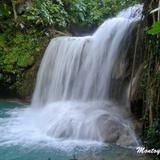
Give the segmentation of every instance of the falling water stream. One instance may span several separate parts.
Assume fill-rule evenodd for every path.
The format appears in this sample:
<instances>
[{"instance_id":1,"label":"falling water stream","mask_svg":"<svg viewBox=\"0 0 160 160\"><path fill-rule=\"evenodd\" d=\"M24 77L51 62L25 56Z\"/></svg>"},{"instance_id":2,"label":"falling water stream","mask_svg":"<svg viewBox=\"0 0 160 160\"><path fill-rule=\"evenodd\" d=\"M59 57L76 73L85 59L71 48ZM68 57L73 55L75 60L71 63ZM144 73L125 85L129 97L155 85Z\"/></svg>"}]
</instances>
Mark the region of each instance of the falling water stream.
<instances>
[{"instance_id":1,"label":"falling water stream","mask_svg":"<svg viewBox=\"0 0 160 160\"><path fill-rule=\"evenodd\" d=\"M112 88L117 89L118 94L118 88L114 88L113 79L123 76L123 71L126 66L122 55L127 55L130 44L129 40L137 23L141 17L142 5L137 5L119 13L117 17L105 21L97 30L93 35L84 37L61 37L51 40L43 57L38 74L36 86L33 97L32 102L30 107L22 107L21 109L16 107L3 109L4 111L0 115L0 156L4 155L3 160L22 159L26 159L27 151L33 160L34 156L39 154L38 160L43 158L44 148L50 156L52 148L57 151L54 154L64 151L75 151L75 148L79 150L92 150L96 153L100 148L107 147L107 144L111 144L129 147L134 147L139 145L138 141L135 135L130 118L128 102L128 91L129 83L127 83L124 90L116 98L112 93ZM17 154L19 149L24 154ZM117 70L116 64L121 63ZM57 159L67 159L62 156ZM11 159L6 158L10 154ZM10 152L7 152L11 146ZM24 147L27 150L24 152Z\"/></svg>"},{"instance_id":2,"label":"falling water stream","mask_svg":"<svg viewBox=\"0 0 160 160\"><path fill-rule=\"evenodd\" d=\"M40 127L46 134L57 138L78 140L77 139L93 140L96 141L114 143L121 145L137 145L137 142L128 119L127 98L126 91L119 96L125 97L123 104L120 105L116 100L112 101L110 95L110 89L114 65L115 65L120 54L127 54L129 46L128 39L134 28L141 14L138 9L142 6L139 5L122 12L116 17L105 21L92 36L80 37L61 37L54 39L52 39L46 51L41 64L38 75L36 87L33 98L32 104L32 108L36 108L41 112Z\"/></svg>"}]
</instances>

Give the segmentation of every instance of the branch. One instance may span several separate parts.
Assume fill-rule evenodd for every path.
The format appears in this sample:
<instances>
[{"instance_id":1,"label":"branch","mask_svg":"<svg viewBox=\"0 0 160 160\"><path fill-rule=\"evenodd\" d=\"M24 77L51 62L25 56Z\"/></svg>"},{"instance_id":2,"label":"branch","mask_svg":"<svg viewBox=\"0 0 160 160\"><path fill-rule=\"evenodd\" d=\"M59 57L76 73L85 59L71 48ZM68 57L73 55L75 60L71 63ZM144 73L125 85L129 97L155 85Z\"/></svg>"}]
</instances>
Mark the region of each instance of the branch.
<instances>
[{"instance_id":1,"label":"branch","mask_svg":"<svg viewBox=\"0 0 160 160\"><path fill-rule=\"evenodd\" d=\"M16 8L14 0L11 0L13 12L14 14L14 18L16 22L17 19L17 15Z\"/></svg>"}]
</instances>

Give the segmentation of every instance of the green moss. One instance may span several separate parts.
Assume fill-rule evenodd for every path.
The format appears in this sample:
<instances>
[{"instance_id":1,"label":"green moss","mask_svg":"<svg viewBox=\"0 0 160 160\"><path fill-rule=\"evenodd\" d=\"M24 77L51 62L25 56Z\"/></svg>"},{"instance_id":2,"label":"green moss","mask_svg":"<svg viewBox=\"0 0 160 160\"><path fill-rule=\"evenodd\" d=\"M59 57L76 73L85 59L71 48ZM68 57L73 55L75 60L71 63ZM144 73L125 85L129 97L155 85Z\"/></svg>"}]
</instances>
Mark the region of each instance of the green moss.
<instances>
[{"instance_id":1,"label":"green moss","mask_svg":"<svg viewBox=\"0 0 160 160\"><path fill-rule=\"evenodd\" d=\"M150 148L152 148L159 149L160 147L160 119L157 119L157 120L153 122L153 123L149 128L147 131L147 134L145 139L146 143L146 146Z\"/></svg>"},{"instance_id":2,"label":"green moss","mask_svg":"<svg viewBox=\"0 0 160 160\"><path fill-rule=\"evenodd\" d=\"M19 52L18 48L12 48L10 52L7 52L9 53L5 55L4 62L3 63L7 65L13 65L17 62L18 56L18 50Z\"/></svg>"},{"instance_id":3,"label":"green moss","mask_svg":"<svg viewBox=\"0 0 160 160\"><path fill-rule=\"evenodd\" d=\"M0 88L0 92L5 92L6 94L10 94L15 96L19 96L21 98L25 98L29 95L31 95L34 87L34 84L33 79L35 79L37 72L38 69L34 70L31 69L35 67L33 67L39 60L46 47L48 42L51 39L45 35L45 31L38 31L37 29L27 28L23 31L17 30L14 25L14 28L4 29L2 33L0 33L0 81L1 85Z\"/></svg>"},{"instance_id":4,"label":"green moss","mask_svg":"<svg viewBox=\"0 0 160 160\"><path fill-rule=\"evenodd\" d=\"M36 51L35 49L37 46L37 42L35 39L34 35L28 35L21 33L17 32L12 38L11 40L6 43L5 38L7 37L3 36L6 34L2 34L0 37L0 48L1 46L0 55L0 61L3 67L1 67L1 72L16 73L17 73L23 68L24 68L28 67L32 65L34 61L34 55Z\"/></svg>"},{"instance_id":5,"label":"green moss","mask_svg":"<svg viewBox=\"0 0 160 160\"><path fill-rule=\"evenodd\" d=\"M3 47L5 42L5 38L3 34L1 34L0 37L0 47Z\"/></svg>"},{"instance_id":6,"label":"green moss","mask_svg":"<svg viewBox=\"0 0 160 160\"><path fill-rule=\"evenodd\" d=\"M30 54L27 54L23 55L21 57L21 54L18 58L17 65L19 67L25 67L29 66L33 64L34 60L33 56L29 55Z\"/></svg>"},{"instance_id":7,"label":"green moss","mask_svg":"<svg viewBox=\"0 0 160 160\"><path fill-rule=\"evenodd\" d=\"M22 98L29 98L27 97L31 98L30 95L31 97L34 88L36 76L37 73L34 67L28 70L24 73L22 75L18 75L17 78L15 86L16 85L17 94Z\"/></svg>"}]
</instances>

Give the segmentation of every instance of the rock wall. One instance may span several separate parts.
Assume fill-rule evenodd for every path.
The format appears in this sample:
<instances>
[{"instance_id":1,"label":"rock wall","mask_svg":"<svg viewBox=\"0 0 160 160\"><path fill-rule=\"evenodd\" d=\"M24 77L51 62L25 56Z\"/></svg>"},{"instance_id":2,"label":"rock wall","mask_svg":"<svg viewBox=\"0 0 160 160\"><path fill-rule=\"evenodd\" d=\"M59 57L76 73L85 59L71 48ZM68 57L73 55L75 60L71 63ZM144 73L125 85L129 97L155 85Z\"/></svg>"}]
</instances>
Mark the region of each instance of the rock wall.
<instances>
[{"instance_id":1,"label":"rock wall","mask_svg":"<svg viewBox=\"0 0 160 160\"><path fill-rule=\"evenodd\" d=\"M41 60L45 51L46 47L47 47L50 40L50 39L61 36L68 35L68 33L64 33L57 31L53 29L49 29L39 35L37 32L34 34L37 34L35 38L32 34L29 38L31 39L35 39L37 44L36 44L34 49L34 47L29 41L27 47L32 48L32 54L33 60L31 64L26 63L26 65L22 66L17 66L17 58L16 60L11 66L11 70L6 71L6 69L8 65L7 63L5 70L4 67L0 69L0 84L1 82L0 89L0 97L3 98L10 98L12 99L17 98L30 102L33 92L35 86L36 78L39 66L40 66ZM26 46L27 41L22 41L23 43L14 44L12 48L11 47L9 48L10 52L9 55L11 60L14 58L10 57L14 54L14 49L18 47L20 51L19 55L16 56L22 56L21 61L23 62L25 55L29 53L27 51L23 52L23 51L27 49ZM23 32L19 32L14 35L14 37L15 37L21 37L22 34L24 38L25 36ZM19 41L19 39L18 38L15 40ZM14 68L16 70L13 72ZM33 43L34 44L35 40Z\"/></svg>"}]
</instances>

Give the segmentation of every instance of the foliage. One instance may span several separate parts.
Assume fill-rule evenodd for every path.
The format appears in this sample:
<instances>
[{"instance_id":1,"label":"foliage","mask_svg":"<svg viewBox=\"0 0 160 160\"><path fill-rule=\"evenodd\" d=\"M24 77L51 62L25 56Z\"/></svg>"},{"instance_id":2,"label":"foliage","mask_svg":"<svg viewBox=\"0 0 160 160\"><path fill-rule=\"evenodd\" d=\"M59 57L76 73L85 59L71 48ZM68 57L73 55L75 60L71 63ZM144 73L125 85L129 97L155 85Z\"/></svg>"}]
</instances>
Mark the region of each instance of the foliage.
<instances>
[{"instance_id":1,"label":"foliage","mask_svg":"<svg viewBox=\"0 0 160 160\"><path fill-rule=\"evenodd\" d=\"M146 23L147 28L151 25L151 29L146 32L144 46L145 44L144 53L144 69L142 91L143 89L144 104L145 108L144 109L144 139L147 141L146 146L150 148L159 148L160 146L160 138L159 140L160 134L160 92L159 88L160 84L160 40L158 35L160 32L160 24L158 20L158 17L154 15L156 13L152 12L155 13L149 17ZM150 2L146 2L150 8L148 9L151 10L154 8L159 5L157 1L154 1Z\"/></svg>"},{"instance_id":2,"label":"foliage","mask_svg":"<svg viewBox=\"0 0 160 160\"><path fill-rule=\"evenodd\" d=\"M5 31L4 33L0 34L0 84L1 82L0 90L4 91L7 90L6 92L7 94L14 93L13 95L16 96L16 94L21 95L21 98L26 96L27 93L31 93L32 88L28 86L33 86L33 78L23 76L30 70L31 70L36 63L37 58L41 56L41 53L43 53L47 43L50 38L45 36L44 31L39 31L35 29L30 28L25 31L21 32L18 30L15 31L13 25L12 27ZM32 82L28 82L24 81L25 84L23 84L23 77L28 78ZM25 91L22 91L22 86L24 85L27 87L23 87ZM53 34L50 35L53 36Z\"/></svg>"},{"instance_id":3,"label":"foliage","mask_svg":"<svg viewBox=\"0 0 160 160\"><path fill-rule=\"evenodd\" d=\"M153 26L152 24L150 31L149 29L147 33L152 35L156 35L156 34L160 33L160 21L156 21L158 22L154 22ZM158 8L154 9L150 12L150 14L154 14L156 12L159 12L160 8L159 6ZM159 14L160 13L158 13L158 14Z\"/></svg>"},{"instance_id":4,"label":"foliage","mask_svg":"<svg viewBox=\"0 0 160 160\"><path fill-rule=\"evenodd\" d=\"M44 51L45 45L49 40L52 37L54 30L60 30L64 32L73 30L71 28L82 28L89 29L93 27L97 27L101 23L107 18L113 16L122 9L127 7L137 2L138 0L132 1L128 0L88 0L36 0L32 1L26 0L1 0L0 3L0 78L1 86L5 86L5 88L12 88L12 84L16 84L17 88L25 76L21 76L24 74L36 63L37 57L40 57L42 52Z\"/></svg>"},{"instance_id":5,"label":"foliage","mask_svg":"<svg viewBox=\"0 0 160 160\"><path fill-rule=\"evenodd\" d=\"M144 64L144 68L143 81L142 90L144 90L144 104L146 105L145 112L145 119L149 126L153 124L154 119L158 119L160 111L160 106L159 108L160 103L159 99L160 93L159 89L160 83L160 47L159 49L160 43L159 38L155 36L151 36L151 37L147 35L147 38L145 44L146 48L145 55Z\"/></svg>"},{"instance_id":6,"label":"foliage","mask_svg":"<svg viewBox=\"0 0 160 160\"><path fill-rule=\"evenodd\" d=\"M160 124L159 126L160 122L160 119L158 119L155 121L154 122L149 128L147 132L147 136L146 139L147 145L149 148L153 148L158 149L160 148Z\"/></svg>"},{"instance_id":7,"label":"foliage","mask_svg":"<svg viewBox=\"0 0 160 160\"><path fill-rule=\"evenodd\" d=\"M151 28L147 33L151 35L155 35L160 33L160 21L158 21L154 23L151 27Z\"/></svg>"},{"instance_id":8,"label":"foliage","mask_svg":"<svg viewBox=\"0 0 160 160\"><path fill-rule=\"evenodd\" d=\"M94 0L96 1L90 0L76 0L70 1L72 0L65 2L67 1L63 0L63 2L64 6L68 6L64 9L67 10L68 15L70 24L69 25L75 24L79 24L79 23L83 26L99 25L101 23L107 18L113 16L118 12L123 9L129 6L130 5L132 5L136 2L134 1L123 1L117 0L113 1L109 0Z\"/></svg>"},{"instance_id":9,"label":"foliage","mask_svg":"<svg viewBox=\"0 0 160 160\"><path fill-rule=\"evenodd\" d=\"M119 11L124 8L128 7L128 6L133 4L138 1L134 1L130 2L129 0L123 1L117 0L113 1L109 0L94 0L96 1L90 0L59 0L55 1L49 0L44 1L40 0L36 0L33 5L33 6L29 8L24 16L26 19L28 21L35 24L39 24L43 26L52 26L61 28L68 27L72 25L77 25L86 26L97 25L101 23L107 17L113 16L114 15Z\"/></svg>"},{"instance_id":10,"label":"foliage","mask_svg":"<svg viewBox=\"0 0 160 160\"><path fill-rule=\"evenodd\" d=\"M10 8L7 4L3 3L2 5L0 2L0 18L10 16L11 14Z\"/></svg>"},{"instance_id":11,"label":"foliage","mask_svg":"<svg viewBox=\"0 0 160 160\"><path fill-rule=\"evenodd\" d=\"M141 0L135 0L131 1L127 0L94 0L96 1L90 0L45 0L47 1L40 0L36 0L31 3L33 4L27 5L27 1L21 0L12 0L11 2L3 0L2 0L0 9L0 18L8 18L12 17L17 19L17 14L18 16L18 22L25 24L26 26L31 25L41 26L45 28L47 26L51 26L55 28L62 29L67 28L67 29L73 25L77 25L85 27L88 27L96 25L96 26L103 22L106 17L110 17L114 15L119 11L129 6L139 2ZM17 13L19 9L22 5L26 7L22 15L18 15L18 13Z\"/></svg>"},{"instance_id":12,"label":"foliage","mask_svg":"<svg viewBox=\"0 0 160 160\"><path fill-rule=\"evenodd\" d=\"M52 2L52 0L43 1L39 0L36 0L33 5L33 6L27 9L27 13L24 17L26 18L26 20L35 24L40 24L44 26L52 26L50 25L61 27L66 27L66 24L67 14L64 9L62 3L56 4Z\"/></svg>"},{"instance_id":13,"label":"foliage","mask_svg":"<svg viewBox=\"0 0 160 160\"><path fill-rule=\"evenodd\" d=\"M6 34L4 34L0 35L0 39L1 55L3 56L0 56L1 68L0 67L1 72L16 73L19 71L19 68L24 68L31 65L33 62L33 50L36 46L36 43L34 39L29 35L23 35L19 33L14 36L13 34L12 38L8 41L3 40L6 39Z\"/></svg>"}]
</instances>

